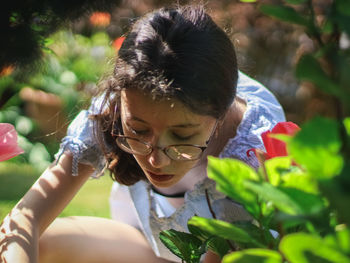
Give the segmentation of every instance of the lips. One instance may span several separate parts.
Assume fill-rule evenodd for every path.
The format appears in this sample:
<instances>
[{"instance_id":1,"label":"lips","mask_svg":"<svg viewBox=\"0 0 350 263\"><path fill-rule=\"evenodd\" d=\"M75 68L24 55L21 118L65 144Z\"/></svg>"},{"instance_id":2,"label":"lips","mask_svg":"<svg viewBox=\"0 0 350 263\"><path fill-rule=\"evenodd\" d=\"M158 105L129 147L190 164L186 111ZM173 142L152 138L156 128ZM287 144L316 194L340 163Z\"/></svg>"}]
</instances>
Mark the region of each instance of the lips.
<instances>
[{"instance_id":1,"label":"lips","mask_svg":"<svg viewBox=\"0 0 350 263\"><path fill-rule=\"evenodd\" d=\"M170 180L174 177L174 174L157 174L147 171L148 174L153 181L160 182L164 182Z\"/></svg>"}]
</instances>

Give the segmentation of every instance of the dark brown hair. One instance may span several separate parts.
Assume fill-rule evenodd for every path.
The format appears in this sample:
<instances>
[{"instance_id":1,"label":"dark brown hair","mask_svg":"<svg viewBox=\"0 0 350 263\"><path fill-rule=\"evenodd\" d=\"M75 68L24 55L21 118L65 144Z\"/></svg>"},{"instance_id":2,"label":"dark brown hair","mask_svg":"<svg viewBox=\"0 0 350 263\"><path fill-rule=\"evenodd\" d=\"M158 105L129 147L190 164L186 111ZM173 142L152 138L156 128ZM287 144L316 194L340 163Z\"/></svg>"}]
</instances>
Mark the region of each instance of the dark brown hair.
<instances>
[{"instance_id":1,"label":"dark brown hair","mask_svg":"<svg viewBox=\"0 0 350 263\"><path fill-rule=\"evenodd\" d=\"M237 80L238 76L236 58L233 44L223 30L217 26L201 5L170 8L163 8L147 14L135 22L122 45L116 63L113 76L105 82L102 89L104 100L97 128L98 135L106 155L110 163L109 168L112 173L112 177L121 184L130 185L146 177L132 155L124 152L118 148L111 133L117 134L122 131L120 116L117 109L120 101L120 90L134 88L153 95L155 99L172 98L179 100L193 112L198 114L211 116L218 119L222 117L235 98Z\"/></svg>"}]
</instances>

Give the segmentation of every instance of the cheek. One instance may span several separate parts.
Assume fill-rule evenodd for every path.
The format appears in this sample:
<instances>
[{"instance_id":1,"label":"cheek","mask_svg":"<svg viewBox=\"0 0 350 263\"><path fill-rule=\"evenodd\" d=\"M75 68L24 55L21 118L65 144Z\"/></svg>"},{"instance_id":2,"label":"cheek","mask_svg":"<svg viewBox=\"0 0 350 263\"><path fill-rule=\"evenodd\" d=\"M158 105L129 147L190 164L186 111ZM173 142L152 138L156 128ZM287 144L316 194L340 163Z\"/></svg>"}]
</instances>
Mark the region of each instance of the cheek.
<instances>
[{"instance_id":1,"label":"cheek","mask_svg":"<svg viewBox=\"0 0 350 263\"><path fill-rule=\"evenodd\" d=\"M145 156L135 156L134 154L134 157L136 161L139 165L142 169L143 168L145 167L145 163L147 163L147 157Z\"/></svg>"}]
</instances>

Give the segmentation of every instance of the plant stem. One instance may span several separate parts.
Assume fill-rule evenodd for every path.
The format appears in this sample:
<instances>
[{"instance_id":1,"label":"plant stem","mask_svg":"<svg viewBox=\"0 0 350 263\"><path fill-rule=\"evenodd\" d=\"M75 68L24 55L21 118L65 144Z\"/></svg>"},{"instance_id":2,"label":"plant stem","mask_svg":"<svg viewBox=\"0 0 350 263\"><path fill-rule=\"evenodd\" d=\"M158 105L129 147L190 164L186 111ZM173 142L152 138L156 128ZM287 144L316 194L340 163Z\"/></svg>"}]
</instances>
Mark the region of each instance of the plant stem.
<instances>
[{"instance_id":1,"label":"plant stem","mask_svg":"<svg viewBox=\"0 0 350 263\"><path fill-rule=\"evenodd\" d=\"M217 219L216 215L213 209L212 208L209 197L208 192L207 188L206 190L205 188L205 193L206 199L210 213L211 213L213 218L216 219ZM236 250L232 243L228 240L226 240L226 241L228 245L232 251L236 251Z\"/></svg>"}]
</instances>

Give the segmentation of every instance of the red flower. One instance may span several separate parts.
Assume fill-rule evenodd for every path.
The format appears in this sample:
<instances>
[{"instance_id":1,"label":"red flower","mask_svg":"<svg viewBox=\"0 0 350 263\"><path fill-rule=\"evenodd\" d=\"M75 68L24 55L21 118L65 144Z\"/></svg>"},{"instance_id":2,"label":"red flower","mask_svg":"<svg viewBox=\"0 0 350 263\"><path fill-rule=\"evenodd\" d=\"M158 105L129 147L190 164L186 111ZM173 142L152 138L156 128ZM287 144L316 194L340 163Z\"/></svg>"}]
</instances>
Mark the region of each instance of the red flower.
<instances>
[{"instance_id":1,"label":"red flower","mask_svg":"<svg viewBox=\"0 0 350 263\"><path fill-rule=\"evenodd\" d=\"M262 133L261 135L266 151L265 156L265 160L280 156L286 156L288 155L285 142L282 141L275 138L270 137L270 134L280 134L293 135L300 130L299 126L295 124L292 122L280 122L275 125L275 126L271 131L267 131ZM247 156L249 157L250 152L253 151L257 157L256 149L249 149L247 152Z\"/></svg>"},{"instance_id":2,"label":"red flower","mask_svg":"<svg viewBox=\"0 0 350 263\"><path fill-rule=\"evenodd\" d=\"M94 12L90 17L90 23L95 26L97 26L104 27L109 25L111 20L111 15L109 13L105 12Z\"/></svg>"},{"instance_id":3,"label":"red flower","mask_svg":"<svg viewBox=\"0 0 350 263\"><path fill-rule=\"evenodd\" d=\"M11 66L6 66L0 69L0 77L4 77L10 75L14 70L15 69L14 66L10 65Z\"/></svg>"},{"instance_id":4,"label":"red flower","mask_svg":"<svg viewBox=\"0 0 350 263\"><path fill-rule=\"evenodd\" d=\"M125 37L119 37L115 39L113 43L113 46L117 52L118 52L121 47L123 42L125 39Z\"/></svg>"},{"instance_id":5,"label":"red flower","mask_svg":"<svg viewBox=\"0 0 350 263\"><path fill-rule=\"evenodd\" d=\"M17 141L17 133L13 125L6 123L0 123L0 161L5 161L18 155L23 153L24 151L18 146Z\"/></svg>"}]
</instances>

